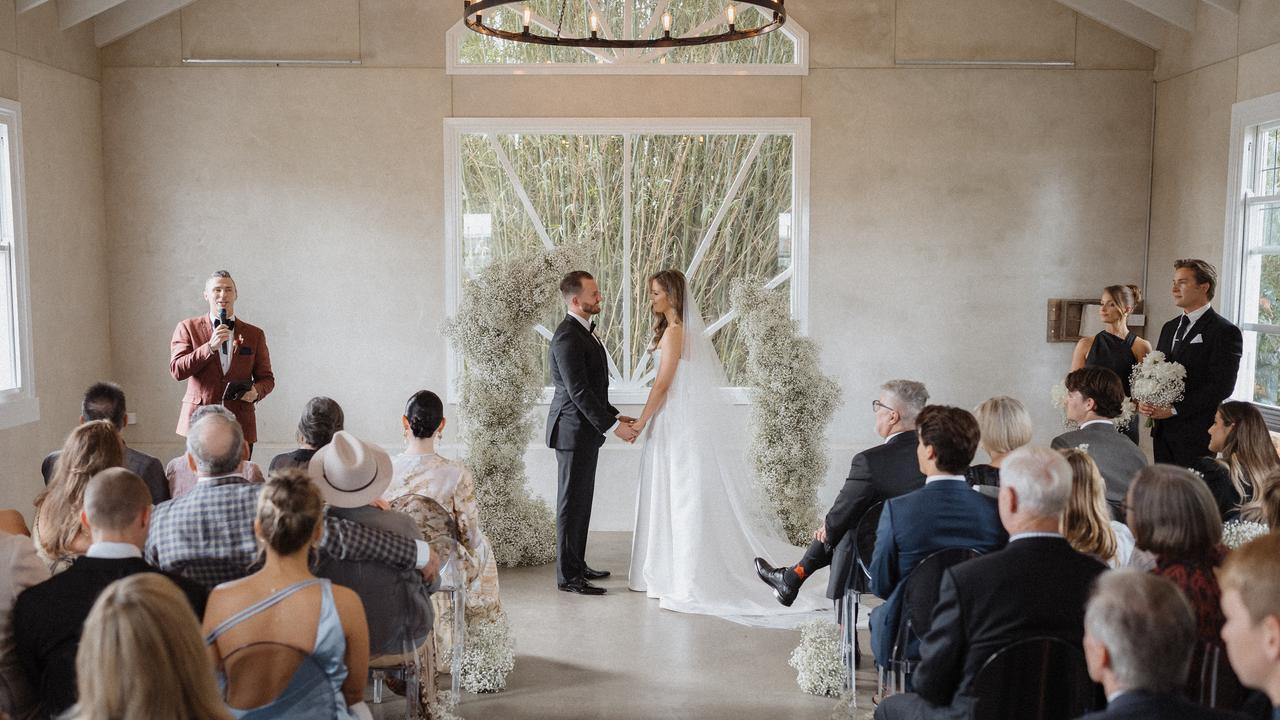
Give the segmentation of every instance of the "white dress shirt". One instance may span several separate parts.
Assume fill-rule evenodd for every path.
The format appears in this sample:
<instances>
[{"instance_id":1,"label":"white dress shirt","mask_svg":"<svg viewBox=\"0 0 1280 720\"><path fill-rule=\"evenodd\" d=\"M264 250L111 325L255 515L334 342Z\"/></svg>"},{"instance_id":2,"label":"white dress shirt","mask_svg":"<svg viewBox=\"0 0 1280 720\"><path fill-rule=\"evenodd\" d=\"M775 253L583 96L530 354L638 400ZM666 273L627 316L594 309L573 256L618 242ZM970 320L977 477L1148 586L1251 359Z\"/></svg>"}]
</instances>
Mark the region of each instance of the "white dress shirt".
<instances>
[{"instance_id":1,"label":"white dress shirt","mask_svg":"<svg viewBox=\"0 0 1280 720\"><path fill-rule=\"evenodd\" d=\"M1009 538L1009 542L1011 543L1018 540L1034 538L1051 538L1066 539L1061 533L1051 532L1025 532L1013 535Z\"/></svg>"},{"instance_id":2,"label":"white dress shirt","mask_svg":"<svg viewBox=\"0 0 1280 720\"><path fill-rule=\"evenodd\" d=\"M1114 426L1113 421L1108 419L1096 419L1094 420L1090 420L1085 422L1080 425L1080 429L1084 429L1086 427L1090 425L1099 424L1106 424Z\"/></svg>"},{"instance_id":3,"label":"white dress shirt","mask_svg":"<svg viewBox=\"0 0 1280 720\"><path fill-rule=\"evenodd\" d=\"M960 475L940 474L938 475L933 475L926 477L925 483L926 485L936 481L953 480L955 481L966 482L965 478Z\"/></svg>"},{"instance_id":4,"label":"white dress shirt","mask_svg":"<svg viewBox=\"0 0 1280 720\"><path fill-rule=\"evenodd\" d=\"M586 317L569 310L568 315L578 321L592 336L603 348L603 342L592 332L591 327L593 321ZM613 432L620 425L620 421L616 421L605 433L607 435Z\"/></svg>"},{"instance_id":5,"label":"white dress shirt","mask_svg":"<svg viewBox=\"0 0 1280 720\"><path fill-rule=\"evenodd\" d=\"M233 338L219 345L219 356L222 369L224 374L228 373L231 362L231 347L234 343L234 330L231 337ZM216 326L220 323L219 318L210 314L211 326L216 332ZM229 315L227 319L230 322L235 322L235 315Z\"/></svg>"},{"instance_id":6,"label":"white dress shirt","mask_svg":"<svg viewBox=\"0 0 1280 720\"><path fill-rule=\"evenodd\" d=\"M109 542L94 542L86 552L84 556L105 559L143 558L141 549L131 543Z\"/></svg>"}]
</instances>

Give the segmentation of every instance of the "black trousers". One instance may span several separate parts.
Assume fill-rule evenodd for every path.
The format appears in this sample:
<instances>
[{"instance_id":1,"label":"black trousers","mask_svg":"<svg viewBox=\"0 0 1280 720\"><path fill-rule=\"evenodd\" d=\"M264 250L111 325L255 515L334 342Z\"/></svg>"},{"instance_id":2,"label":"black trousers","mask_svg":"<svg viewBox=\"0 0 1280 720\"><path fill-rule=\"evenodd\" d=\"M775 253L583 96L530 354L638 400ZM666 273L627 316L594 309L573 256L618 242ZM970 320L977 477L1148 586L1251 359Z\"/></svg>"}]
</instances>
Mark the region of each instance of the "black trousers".
<instances>
[{"instance_id":1,"label":"black trousers","mask_svg":"<svg viewBox=\"0 0 1280 720\"><path fill-rule=\"evenodd\" d=\"M588 447L569 450L557 450L558 484L556 518L557 552L557 583L562 584L582 577L586 568L585 551L594 493L595 475L599 452L599 448Z\"/></svg>"},{"instance_id":2,"label":"black trousers","mask_svg":"<svg viewBox=\"0 0 1280 720\"><path fill-rule=\"evenodd\" d=\"M818 540L813 540L805 552L798 564L804 567L805 573L804 579L806 579L819 569L830 566L833 558L833 549Z\"/></svg>"},{"instance_id":3,"label":"black trousers","mask_svg":"<svg viewBox=\"0 0 1280 720\"><path fill-rule=\"evenodd\" d=\"M1191 467L1198 458L1212 455L1208 448L1208 426L1206 426L1203 441L1191 441L1184 436L1163 432L1158 435L1153 434L1153 455L1156 463L1172 464L1182 467Z\"/></svg>"}]
</instances>

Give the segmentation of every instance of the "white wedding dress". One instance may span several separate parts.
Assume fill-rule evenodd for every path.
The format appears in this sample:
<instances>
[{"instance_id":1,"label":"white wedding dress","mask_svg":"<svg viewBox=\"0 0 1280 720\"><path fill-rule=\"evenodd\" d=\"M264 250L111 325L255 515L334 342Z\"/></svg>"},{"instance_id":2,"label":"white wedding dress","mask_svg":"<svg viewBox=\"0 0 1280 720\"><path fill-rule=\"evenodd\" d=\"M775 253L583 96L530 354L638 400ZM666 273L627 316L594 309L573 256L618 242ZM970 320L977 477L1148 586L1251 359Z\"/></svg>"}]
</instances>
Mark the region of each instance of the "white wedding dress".
<instances>
[{"instance_id":1,"label":"white wedding dress","mask_svg":"<svg viewBox=\"0 0 1280 720\"><path fill-rule=\"evenodd\" d=\"M665 403L643 432L636 519L628 581L629 588L659 600L661 608L680 612L713 615L751 626L792 627L831 607L821 592L826 582L807 582L791 607L783 607L755 573L754 558L760 555L774 565L794 562L804 551L786 541L779 519L758 500L747 452L751 437L743 420L748 408L738 407L723 392L727 379L710 339L703 335L704 324L691 299L686 305L682 354Z\"/></svg>"}]
</instances>

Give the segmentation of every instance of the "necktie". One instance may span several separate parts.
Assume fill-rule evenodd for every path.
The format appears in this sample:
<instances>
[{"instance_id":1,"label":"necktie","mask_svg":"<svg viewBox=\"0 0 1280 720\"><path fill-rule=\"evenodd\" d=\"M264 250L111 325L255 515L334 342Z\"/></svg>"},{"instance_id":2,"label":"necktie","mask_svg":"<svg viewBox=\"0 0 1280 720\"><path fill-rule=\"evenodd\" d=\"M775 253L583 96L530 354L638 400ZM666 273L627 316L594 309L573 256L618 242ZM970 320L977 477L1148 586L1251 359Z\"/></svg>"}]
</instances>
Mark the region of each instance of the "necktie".
<instances>
[{"instance_id":1,"label":"necktie","mask_svg":"<svg viewBox=\"0 0 1280 720\"><path fill-rule=\"evenodd\" d=\"M1181 318L1174 338L1173 347L1176 348L1183 340L1189 328L1190 323L1187 315L1183 314Z\"/></svg>"},{"instance_id":2,"label":"necktie","mask_svg":"<svg viewBox=\"0 0 1280 720\"><path fill-rule=\"evenodd\" d=\"M593 320L589 326L589 332L594 335L594 332L596 328L596 324Z\"/></svg>"}]
</instances>

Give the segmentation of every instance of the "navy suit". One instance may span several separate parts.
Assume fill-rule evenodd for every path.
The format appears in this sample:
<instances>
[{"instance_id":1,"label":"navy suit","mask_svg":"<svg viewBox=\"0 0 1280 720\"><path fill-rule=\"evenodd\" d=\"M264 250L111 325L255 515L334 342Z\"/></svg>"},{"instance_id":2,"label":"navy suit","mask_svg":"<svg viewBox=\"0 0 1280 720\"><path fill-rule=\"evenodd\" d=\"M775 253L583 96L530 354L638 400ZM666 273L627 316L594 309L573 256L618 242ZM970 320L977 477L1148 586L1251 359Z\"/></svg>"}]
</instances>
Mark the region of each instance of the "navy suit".
<instances>
[{"instance_id":1,"label":"navy suit","mask_svg":"<svg viewBox=\"0 0 1280 720\"><path fill-rule=\"evenodd\" d=\"M975 491L963 480L940 479L927 482L923 488L886 501L877 530L875 551L870 564L871 592L887 600L871 612L870 623L873 653L878 666L885 667L890 657L900 622L902 582L919 563L936 551L956 547L968 547L987 553L1003 547L1009 539L1000 521L997 505L989 498ZM916 658L913 642L907 656Z\"/></svg>"},{"instance_id":2,"label":"navy suit","mask_svg":"<svg viewBox=\"0 0 1280 720\"><path fill-rule=\"evenodd\" d=\"M1143 690L1127 691L1109 703L1104 710L1085 715L1079 720L1146 720L1154 718L1166 718L1182 720L1234 720L1246 717L1235 713L1222 712L1198 705L1175 694L1154 693Z\"/></svg>"}]
</instances>

